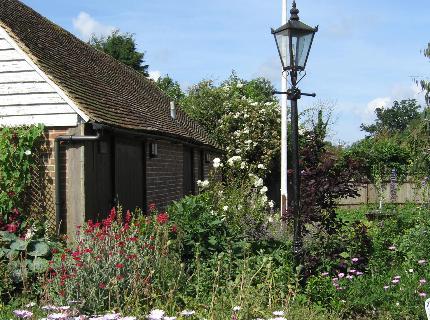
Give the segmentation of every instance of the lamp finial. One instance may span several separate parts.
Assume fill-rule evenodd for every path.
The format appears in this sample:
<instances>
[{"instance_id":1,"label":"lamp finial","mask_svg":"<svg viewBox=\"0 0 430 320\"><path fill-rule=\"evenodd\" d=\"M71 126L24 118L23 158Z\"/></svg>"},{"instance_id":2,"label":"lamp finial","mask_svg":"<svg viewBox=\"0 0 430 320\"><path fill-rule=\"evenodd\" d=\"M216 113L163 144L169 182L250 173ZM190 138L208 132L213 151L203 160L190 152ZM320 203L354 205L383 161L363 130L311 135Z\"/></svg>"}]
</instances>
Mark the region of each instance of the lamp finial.
<instances>
[{"instance_id":1,"label":"lamp finial","mask_svg":"<svg viewBox=\"0 0 430 320\"><path fill-rule=\"evenodd\" d=\"M291 15L290 20L294 20L297 21L299 20L299 15L298 17L299 11L296 6L296 1L294 0L292 6L293 6L291 10L290 9L290 13Z\"/></svg>"}]
</instances>

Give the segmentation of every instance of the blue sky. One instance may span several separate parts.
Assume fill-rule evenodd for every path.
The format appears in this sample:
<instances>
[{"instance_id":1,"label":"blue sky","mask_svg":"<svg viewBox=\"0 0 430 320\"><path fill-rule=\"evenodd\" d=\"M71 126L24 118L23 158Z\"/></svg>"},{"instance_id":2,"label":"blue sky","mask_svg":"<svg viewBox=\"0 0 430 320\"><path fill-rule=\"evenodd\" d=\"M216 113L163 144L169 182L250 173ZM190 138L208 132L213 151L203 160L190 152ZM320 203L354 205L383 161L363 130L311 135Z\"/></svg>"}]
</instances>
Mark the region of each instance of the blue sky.
<instances>
[{"instance_id":1,"label":"blue sky","mask_svg":"<svg viewBox=\"0 0 430 320\"><path fill-rule=\"evenodd\" d=\"M280 64L270 29L281 25L281 0L222 0L212 1L202 0L166 1L130 0L115 1L87 0L24 0L24 2L51 20L86 41L91 33L106 34L115 28L135 34L139 50L146 51L145 58L153 74L169 74L185 88L203 79L225 80L233 69L246 80L262 75L273 81L276 87L280 86ZM327 0L297 0L301 20L310 25L320 25L320 30L315 39L307 67L307 76L301 83L302 91L318 93L318 99L304 98L298 103L302 108L321 101L334 106L335 121L331 137L334 142L342 141L350 143L364 136L359 128L360 123L372 121L374 108L381 106L390 106L394 99L416 98L423 102L422 96L414 85L413 76L430 76L430 64L420 52L430 40L429 32L430 26L430 0L417 0L410 2L395 0L363 1Z\"/></svg>"}]
</instances>

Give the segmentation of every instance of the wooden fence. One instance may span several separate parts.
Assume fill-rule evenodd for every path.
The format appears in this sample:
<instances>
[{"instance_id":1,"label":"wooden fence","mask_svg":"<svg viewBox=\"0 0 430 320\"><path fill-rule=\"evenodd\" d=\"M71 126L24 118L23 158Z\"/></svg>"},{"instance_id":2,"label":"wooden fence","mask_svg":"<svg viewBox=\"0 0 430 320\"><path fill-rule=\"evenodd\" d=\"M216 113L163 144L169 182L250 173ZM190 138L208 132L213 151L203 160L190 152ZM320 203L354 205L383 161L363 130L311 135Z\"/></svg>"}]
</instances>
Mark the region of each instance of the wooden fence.
<instances>
[{"instance_id":1,"label":"wooden fence","mask_svg":"<svg viewBox=\"0 0 430 320\"><path fill-rule=\"evenodd\" d=\"M396 185L396 187L392 189L389 182L384 183L383 192L383 203L391 203L402 204L410 202L418 203L429 202L429 187L425 188L415 183L409 182ZM379 204L379 199L376 188L373 184L364 184L359 189L359 197L342 199L339 203L340 206L349 206L347 207L359 206L365 204Z\"/></svg>"}]
</instances>

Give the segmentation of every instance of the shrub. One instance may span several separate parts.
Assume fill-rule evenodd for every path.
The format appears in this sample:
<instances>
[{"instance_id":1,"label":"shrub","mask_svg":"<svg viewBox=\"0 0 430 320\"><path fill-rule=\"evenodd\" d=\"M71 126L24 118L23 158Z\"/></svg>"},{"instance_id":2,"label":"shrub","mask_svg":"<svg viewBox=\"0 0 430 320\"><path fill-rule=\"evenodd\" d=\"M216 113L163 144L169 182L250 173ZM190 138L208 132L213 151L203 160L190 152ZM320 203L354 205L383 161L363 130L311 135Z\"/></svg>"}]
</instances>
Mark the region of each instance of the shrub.
<instances>
[{"instance_id":1,"label":"shrub","mask_svg":"<svg viewBox=\"0 0 430 320\"><path fill-rule=\"evenodd\" d=\"M51 267L47 275L46 290L47 300L58 305L63 305L71 301L78 301L78 307L87 312L95 313L113 309L125 312L143 310L170 302L170 306L174 308L175 292L182 283L183 273L178 253L175 228L171 224L167 213L158 214L154 211L147 217L140 215L132 216L130 212L126 213L124 222L121 218L122 214L112 209L109 217L101 222L94 223L90 221L84 226L78 229L76 241L63 251L56 253L50 263Z\"/></svg>"}]
</instances>

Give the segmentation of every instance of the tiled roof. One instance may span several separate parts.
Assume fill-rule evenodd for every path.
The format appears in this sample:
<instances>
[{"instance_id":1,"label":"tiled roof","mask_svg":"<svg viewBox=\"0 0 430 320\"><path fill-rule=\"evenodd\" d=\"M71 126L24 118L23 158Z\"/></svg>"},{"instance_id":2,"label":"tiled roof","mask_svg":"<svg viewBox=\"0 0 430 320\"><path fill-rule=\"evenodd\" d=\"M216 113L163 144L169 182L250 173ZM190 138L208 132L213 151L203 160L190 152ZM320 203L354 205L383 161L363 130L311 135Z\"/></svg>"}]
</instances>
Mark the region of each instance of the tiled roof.
<instances>
[{"instance_id":1,"label":"tiled roof","mask_svg":"<svg viewBox=\"0 0 430 320\"><path fill-rule=\"evenodd\" d=\"M162 93L155 84L140 73L117 61L108 55L93 48L67 31L56 25L19 1L15 0L0 0L0 24L8 33L29 56L38 67L73 100L78 107L93 121L115 127L178 138L194 143L215 146L204 130L178 108L176 121L170 117L170 102L168 97Z\"/></svg>"}]
</instances>

